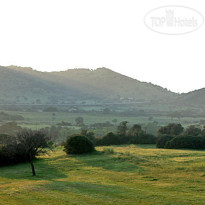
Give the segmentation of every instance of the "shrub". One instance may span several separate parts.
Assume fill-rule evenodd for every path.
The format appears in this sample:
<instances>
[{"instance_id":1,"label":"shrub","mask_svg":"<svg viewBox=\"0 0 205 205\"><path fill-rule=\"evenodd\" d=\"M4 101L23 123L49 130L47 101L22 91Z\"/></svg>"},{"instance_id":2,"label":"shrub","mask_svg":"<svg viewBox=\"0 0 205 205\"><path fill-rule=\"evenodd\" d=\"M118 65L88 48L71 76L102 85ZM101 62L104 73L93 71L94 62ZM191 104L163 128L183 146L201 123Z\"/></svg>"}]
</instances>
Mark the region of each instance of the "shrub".
<instances>
[{"instance_id":1,"label":"shrub","mask_svg":"<svg viewBox=\"0 0 205 205\"><path fill-rule=\"evenodd\" d=\"M155 144L156 142L156 137L150 134L143 133L137 136L133 136L130 142L130 143L135 144Z\"/></svg>"},{"instance_id":2,"label":"shrub","mask_svg":"<svg viewBox=\"0 0 205 205\"><path fill-rule=\"evenodd\" d=\"M121 144L120 139L118 136L111 132L110 132L106 134L103 138L96 140L96 145L101 146L116 145L117 145Z\"/></svg>"},{"instance_id":3,"label":"shrub","mask_svg":"<svg viewBox=\"0 0 205 205\"><path fill-rule=\"evenodd\" d=\"M166 143L174 138L173 136L167 135L162 135L156 138L156 144L157 148L165 148Z\"/></svg>"},{"instance_id":4,"label":"shrub","mask_svg":"<svg viewBox=\"0 0 205 205\"><path fill-rule=\"evenodd\" d=\"M68 137L65 143L64 150L67 154L78 154L89 153L94 151L94 146L92 142L86 137L82 135L74 135L69 138Z\"/></svg>"},{"instance_id":5,"label":"shrub","mask_svg":"<svg viewBox=\"0 0 205 205\"><path fill-rule=\"evenodd\" d=\"M185 136L179 136L175 137L171 140L166 143L165 148L176 149L184 148L187 149L205 149L205 138L203 137L189 136L183 135Z\"/></svg>"}]
</instances>

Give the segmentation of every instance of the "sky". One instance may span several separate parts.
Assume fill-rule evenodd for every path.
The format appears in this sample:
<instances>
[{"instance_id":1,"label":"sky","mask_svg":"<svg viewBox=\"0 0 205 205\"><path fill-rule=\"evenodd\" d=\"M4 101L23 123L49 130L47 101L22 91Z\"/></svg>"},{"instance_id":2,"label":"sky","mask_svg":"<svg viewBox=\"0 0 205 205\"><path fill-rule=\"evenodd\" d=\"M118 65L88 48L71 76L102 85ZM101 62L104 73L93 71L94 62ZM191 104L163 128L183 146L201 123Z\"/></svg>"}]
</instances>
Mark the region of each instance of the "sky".
<instances>
[{"instance_id":1,"label":"sky","mask_svg":"<svg viewBox=\"0 0 205 205\"><path fill-rule=\"evenodd\" d=\"M109 68L115 71L139 80L153 83L166 88L172 91L182 93L205 87L205 59L204 55L205 43L205 24L195 31L181 35L168 35L159 33L152 30L145 23L146 14L156 8L169 5L179 5L191 8L201 13L203 18L205 14L205 3L200 0L168 1L170 0L145 0L141 1L133 0L17 0L0 0L0 65L4 66L13 65L31 67L40 71L56 71L65 70L73 68L86 68L95 69L101 67ZM185 10L185 15L194 15L194 17L199 18L196 13L190 14L191 10ZM155 17L162 14L154 13ZM179 11L175 10L175 15Z\"/></svg>"}]
</instances>

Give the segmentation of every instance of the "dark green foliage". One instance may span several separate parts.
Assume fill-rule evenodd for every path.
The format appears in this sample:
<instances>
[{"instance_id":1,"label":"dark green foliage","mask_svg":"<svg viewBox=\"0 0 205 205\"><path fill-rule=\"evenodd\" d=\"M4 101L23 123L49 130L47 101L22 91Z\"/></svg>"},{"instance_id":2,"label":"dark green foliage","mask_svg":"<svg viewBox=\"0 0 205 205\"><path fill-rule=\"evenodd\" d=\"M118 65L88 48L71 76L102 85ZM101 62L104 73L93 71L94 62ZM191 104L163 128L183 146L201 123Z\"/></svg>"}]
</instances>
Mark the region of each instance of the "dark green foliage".
<instances>
[{"instance_id":1,"label":"dark green foliage","mask_svg":"<svg viewBox=\"0 0 205 205\"><path fill-rule=\"evenodd\" d=\"M141 130L141 128L140 126L139 132L133 132L133 134L122 136L124 135L117 135L111 132L107 134L102 138L101 139L97 139L95 144L98 146L118 145L127 144L154 144L156 143L156 139L155 136L146 133ZM133 130L130 132L131 134L134 129L131 129ZM136 129L136 126L135 127Z\"/></svg>"},{"instance_id":2,"label":"dark green foliage","mask_svg":"<svg viewBox=\"0 0 205 205\"><path fill-rule=\"evenodd\" d=\"M119 126L117 128L117 134L123 136L125 136L128 128L127 127L127 123L129 122L126 121L122 121L124 122L121 122Z\"/></svg>"},{"instance_id":3,"label":"dark green foliage","mask_svg":"<svg viewBox=\"0 0 205 205\"><path fill-rule=\"evenodd\" d=\"M128 133L129 138L129 142L127 143L136 144L154 144L156 143L156 139L154 135L148 134L143 130L142 129L141 125L137 124L136 124L134 125L132 126L134 127L131 127Z\"/></svg>"},{"instance_id":4,"label":"dark green foliage","mask_svg":"<svg viewBox=\"0 0 205 205\"><path fill-rule=\"evenodd\" d=\"M68 140L65 142L64 151L68 154L80 154L89 153L94 151L94 146L92 142L86 137L82 135L78 134L80 135L74 135L66 139Z\"/></svg>"},{"instance_id":5,"label":"dark green foliage","mask_svg":"<svg viewBox=\"0 0 205 205\"><path fill-rule=\"evenodd\" d=\"M164 134L167 135L180 135L183 131L184 129L181 124L169 123L171 124L166 125L168 126L161 127L159 128L158 133L164 135Z\"/></svg>"},{"instance_id":6,"label":"dark green foliage","mask_svg":"<svg viewBox=\"0 0 205 205\"><path fill-rule=\"evenodd\" d=\"M187 127L186 131L184 133L185 135L194 136L198 136L202 135L202 130L199 128L193 125L189 125L191 126Z\"/></svg>"},{"instance_id":7,"label":"dark green foliage","mask_svg":"<svg viewBox=\"0 0 205 205\"><path fill-rule=\"evenodd\" d=\"M162 136L158 136L156 139L156 144L157 148L165 148L166 143L174 138L173 136L167 135L160 135Z\"/></svg>"},{"instance_id":8,"label":"dark green foliage","mask_svg":"<svg viewBox=\"0 0 205 205\"><path fill-rule=\"evenodd\" d=\"M166 143L165 148L175 149L179 149L183 148L188 149L205 149L205 138L203 137L190 136L182 135L184 136L179 136L175 137L171 140Z\"/></svg>"},{"instance_id":9,"label":"dark green foliage","mask_svg":"<svg viewBox=\"0 0 205 205\"><path fill-rule=\"evenodd\" d=\"M142 129L141 125L137 124L136 124L134 125L132 126L134 127L131 127L128 133L128 135L133 136L138 136L143 134L144 132Z\"/></svg>"},{"instance_id":10,"label":"dark green foliage","mask_svg":"<svg viewBox=\"0 0 205 205\"><path fill-rule=\"evenodd\" d=\"M28 129L24 129L19 133L15 139L13 136L12 140L8 140L12 138L9 135L7 140L6 140L5 139L5 135L0 137L2 138L3 143L0 144L0 166L5 165L14 164L22 162L28 162L31 164L33 176L35 176L35 171L33 163L33 161L39 154L47 152L43 149L48 147L49 143L48 139L44 133L39 131L33 131Z\"/></svg>"},{"instance_id":11,"label":"dark green foliage","mask_svg":"<svg viewBox=\"0 0 205 205\"><path fill-rule=\"evenodd\" d=\"M18 163L22 162L26 162L25 152L22 149L21 151L21 147L17 142L17 138L6 135L1 135L0 138L1 138L0 147L0 166L9 165Z\"/></svg>"},{"instance_id":12,"label":"dark green foliage","mask_svg":"<svg viewBox=\"0 0 205 205\"><path fill-rule=\"evenodd\" d=\"M96 140L96 145L98 146L102 146L100 145L104 146L113 145L117 145L121 144L121 142L120 137L111 132L110 132L106 134L103 138Z\"/></svg>"},{"instance_id":13,"label":"dark green foliage","mask_svg":"<svg viewBox=\"0 0 205 205\"><path fill-rule=\"evenodd\" d=\"M155 144L156 142L156 137L153 135L144 133L142 134L137 136L133 136L131 139L130 143L133 144Z\"/></svg>"},{"instance_id":14,"label":"dark green foliage","mask_svg":"<svg viewBox=\"0 0 205 205\"><path fill-rule=\"evenodd\" d=\"M86 129L82 129L80 134L86 137L94 144L95 144L95 139L96 141L95 134L95 133L91 131L92 132L88 132L88 130Z\"/></svg>"}]
</instances>

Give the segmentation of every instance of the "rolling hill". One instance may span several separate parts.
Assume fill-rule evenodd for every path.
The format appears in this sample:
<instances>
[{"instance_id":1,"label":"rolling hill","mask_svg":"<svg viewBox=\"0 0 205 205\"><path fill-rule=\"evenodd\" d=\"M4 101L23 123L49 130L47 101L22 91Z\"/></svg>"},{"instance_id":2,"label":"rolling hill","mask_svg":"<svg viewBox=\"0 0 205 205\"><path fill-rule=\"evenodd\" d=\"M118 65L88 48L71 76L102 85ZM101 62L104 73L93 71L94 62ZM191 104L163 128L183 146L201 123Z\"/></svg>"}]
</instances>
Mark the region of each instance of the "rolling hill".
<instances>
[{"instance_id":1,"label":"rolling hill","mask_svg":"<svg viewBox=\"0 0 205 205\"><path fill-rule=\"evenodd\" d=\"M181 94L181 95L178 100L178 103L181 104L192 106L205 107L205 88L203 88L201 89L192 91L192 92Z\"/></svg>"},{"instance_id":2,"label":"rolling hill","mask_svg":"<svg viewBox=\"0 0 205 205\"><path fill-rule=\"evenodd\" d=\"M178 94L169 91L159 86L148 83L142 82L120 74L105 68L99 68L95 70L85 69L70 69L66 71L56 72L42 72L34 70L31 68L26 68L13 66L5 67L0 66L0 103L3 104L10 103L17 104L21 103L28 104L53 104L74 103L83 102L81 101L89 102L93 101L102 103L105 102L121 102L126 100L135 101L143 101L166 102L178 98Z\"/></svg>"}]
</instances>

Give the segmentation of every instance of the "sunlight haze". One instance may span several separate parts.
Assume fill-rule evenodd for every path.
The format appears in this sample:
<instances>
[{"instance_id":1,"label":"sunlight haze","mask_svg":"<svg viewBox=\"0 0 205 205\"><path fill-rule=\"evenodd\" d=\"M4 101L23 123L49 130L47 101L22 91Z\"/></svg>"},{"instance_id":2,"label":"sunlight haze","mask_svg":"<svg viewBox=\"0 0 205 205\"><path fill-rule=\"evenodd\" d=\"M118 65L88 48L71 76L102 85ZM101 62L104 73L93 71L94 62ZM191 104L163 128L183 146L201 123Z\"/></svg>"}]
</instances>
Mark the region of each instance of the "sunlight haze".
<instances>
[{"instance_id":1,"label":"sunlight haze","mask_svg":"<svg viewBox=\"0 0 205 205\"><path fill-rule=\"evenodd\" d=\"M62 0L58 1L50 0L39 1L25 0L6 0L0 1L0 26L1 30L0 35L0 65L5 66L12 65L32 67L34 69L41 71L56 71L65 70L73 68L86 68L95 69L101 67L105 67L139 80L154 83L175 92L186 92L205 87L204 74L205 65L203 48L205 47L204 35L205 31L204 26L194 32L182 35L173 36L160 34L152 31L147 28L144 23L144 17L146 13L155 8L166 5L175 4L189 7L195 9L204 15L205 11L204 2L196 1L155 1L147 0L139 2L132 0L127 1L115 0L110 1L106 0Z\"/></svg>"}]
</instances>

